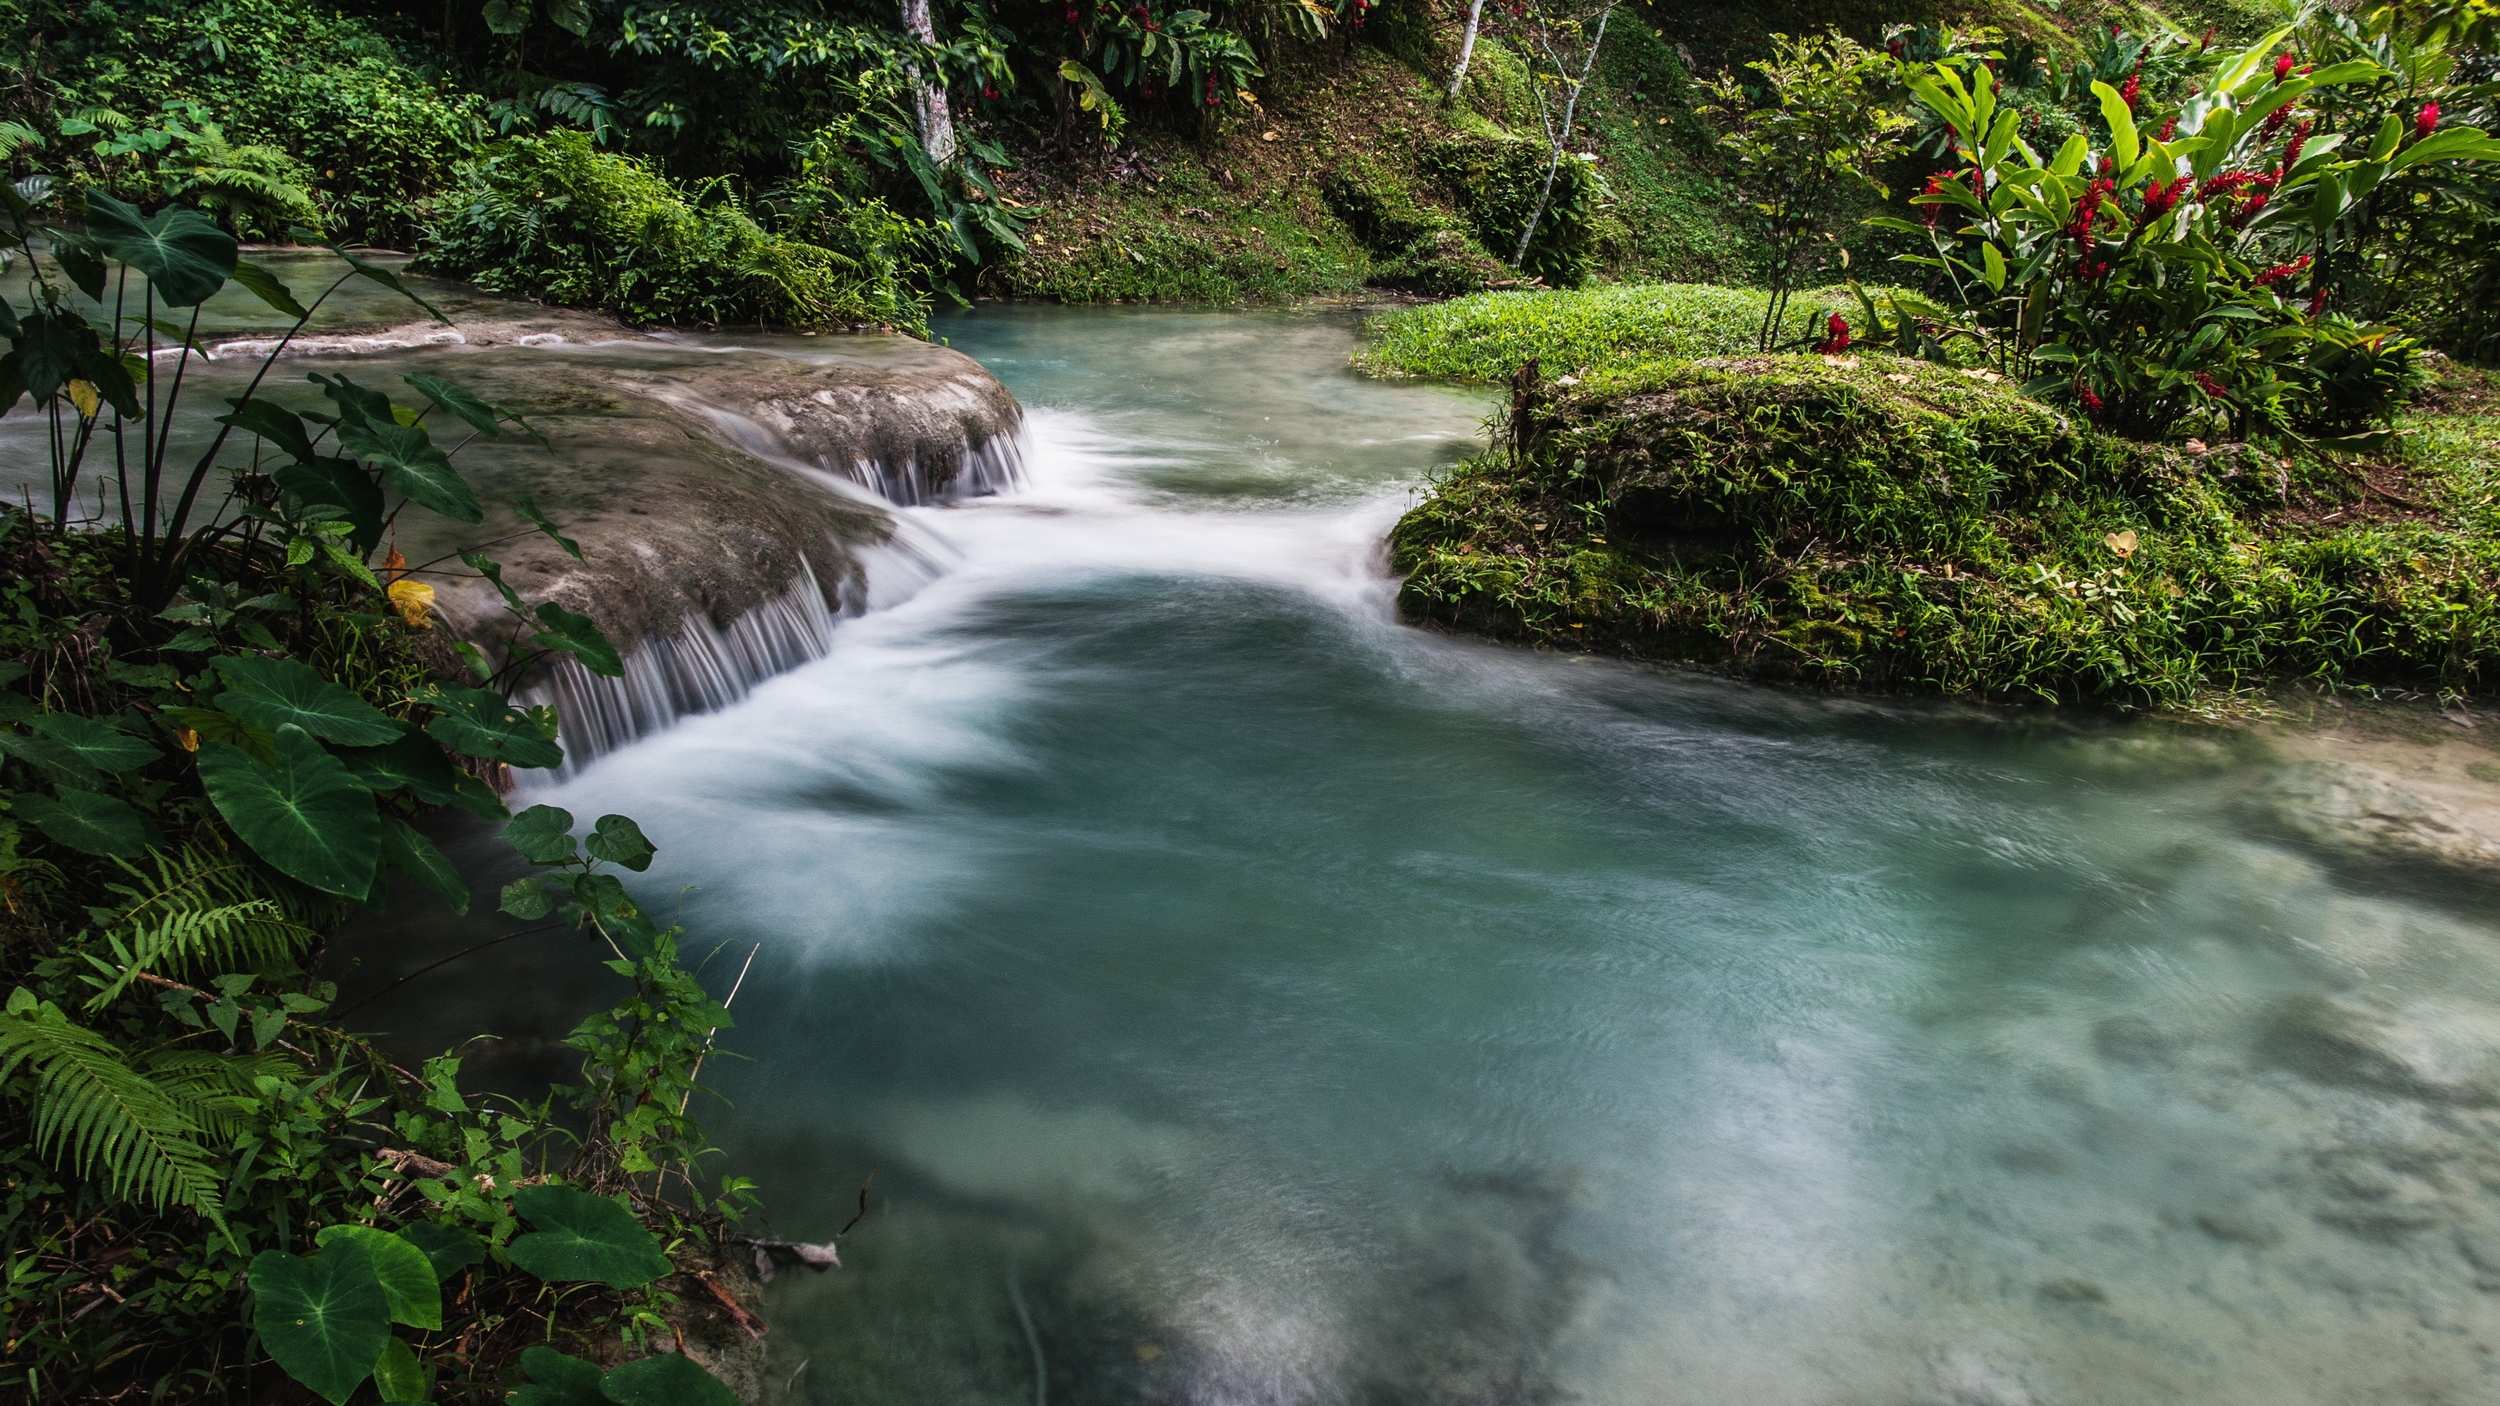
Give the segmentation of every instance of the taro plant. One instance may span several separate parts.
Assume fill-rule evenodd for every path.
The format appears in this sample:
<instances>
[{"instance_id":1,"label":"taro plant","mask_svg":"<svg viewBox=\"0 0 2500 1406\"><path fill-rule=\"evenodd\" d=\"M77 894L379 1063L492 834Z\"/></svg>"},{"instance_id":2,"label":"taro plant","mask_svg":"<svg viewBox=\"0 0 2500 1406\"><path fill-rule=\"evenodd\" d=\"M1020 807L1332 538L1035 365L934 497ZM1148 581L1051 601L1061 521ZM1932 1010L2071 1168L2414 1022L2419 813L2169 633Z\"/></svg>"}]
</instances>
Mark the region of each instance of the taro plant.
<instances>
[{"instance_id":1,"label":"taro plant","mask_svg":"<svg viewBox=\"0 0 2500 1406\"><path fill-rule=\"evenodd\" d=\"M1877 223L1927 238L1928 251L1902 257L1933 271L1944 305L1894 297L1888 314L1862 293L1866 341L1944 360L1956 341L1987 367L2118 432L2145 438L2210 426L2242 433L2309 434L2387 415L2393 394L2355 404L2354 393L2376 387L2399 393L2409 381L2410 345L2386 327L2352 327L2335 319L2314 284L2316 235L2355 190L2430 165L2450 166L2500 159L2500 143L2473 129L2387 123L2364 148L2317 129L2302 107L2312 95L2378 79L2383 70L2362 58L2304 72L2279 31L2217 64L2204 90L2165 110L2136 87L2093 82L2106 140L2078 133L2045 158L2020 137L2018 112L2001 106L1993 74L1983 62L1943 60L1907 74L1906 84L1948 130L1960 164L1935 173L1912 201L1920 220L1879 217Z\"/></svg>"}]
</instances>

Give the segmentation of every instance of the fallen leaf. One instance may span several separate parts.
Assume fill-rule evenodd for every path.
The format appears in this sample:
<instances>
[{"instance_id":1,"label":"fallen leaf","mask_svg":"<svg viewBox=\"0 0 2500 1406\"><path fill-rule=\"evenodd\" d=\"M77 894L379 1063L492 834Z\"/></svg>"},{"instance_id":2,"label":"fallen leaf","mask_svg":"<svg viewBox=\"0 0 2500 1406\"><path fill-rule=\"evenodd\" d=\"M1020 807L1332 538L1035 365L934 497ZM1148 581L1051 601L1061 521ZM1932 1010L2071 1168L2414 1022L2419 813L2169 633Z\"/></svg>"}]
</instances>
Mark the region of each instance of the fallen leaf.
<instances>
[{"instance_id":1,"label":"fallen leaf","mask_svg":"<svg viewBox=\"0 0 2500 1406\"><path fill-rule=\"evenodd\" d=\"M1278 140L1278 132L1274 129L1268 129L1262 133L1261 140L1271 142Z\"/></svg>"},{"instance_id":2,"label":"fallen leaf","mask_svg":"<svg viewBox=\"0 0 2500 1406\"><path fill-rule=\"evenodd\" d=\"M2191 438L2186 441L2184 446L2186 451L2194 455L2206 455L2209 451L2208 447L2201 439Z\"/></svg>"},{"instance_id":3,"label":"fallen leaf","mask_svg":"<svg viewBox=\"0 0 2500 1406\"><path fill-rule=\"evenodd\" d=\"M1856 356L1828 355L1821 357L1824 365L1841 369L1853 369L1859 365L1859 360Z\"/></svg>"},{"instance_id":4,"label":"fallen leaf","mask_svg":"<svg viewBox=\"0 0 2500 1406\"><path fill-rule=\"evenodd\" d=\"M1885 378L1888 382L1905 385L1910 384L1914 378L1909 374L1901 372L1886 373Z\"/></svg>"},{"instance_id":5,"label":"fallen leaf","mask_svg":"<svg viewBox=\"0 0 2500 1406\"><path fill-rule=\"evenodd\" d=\"M1976 368L1964 368L1960 373L1966 377L1992 384L2000 382L2005 378L2000 374L1989 370Z\"/></svg>"},{"instance_id":6,"label":"fallen leaf","mask_svg":"<svg viewBox=\"0 0 2500 1406\"><path fill-rule=\"evenodd\" d=\"M387 596L400 613L403 620L410 628L430 629L430 612L436 597L435 589L427 584L406 579L392 581L387 590Z\"/></svg>"},{"instance_id":7,"label":"fallen leaf","mask_svg":"<svg viewBox=\"0 0 2500 1406\"><path fill-rule=\"evenodd\" d=\"M2139 540L2136 532L2131 529L2105 536L2105 543L2121 560L2131 558L2137 549Z\"/></svg>"}]
</instances>

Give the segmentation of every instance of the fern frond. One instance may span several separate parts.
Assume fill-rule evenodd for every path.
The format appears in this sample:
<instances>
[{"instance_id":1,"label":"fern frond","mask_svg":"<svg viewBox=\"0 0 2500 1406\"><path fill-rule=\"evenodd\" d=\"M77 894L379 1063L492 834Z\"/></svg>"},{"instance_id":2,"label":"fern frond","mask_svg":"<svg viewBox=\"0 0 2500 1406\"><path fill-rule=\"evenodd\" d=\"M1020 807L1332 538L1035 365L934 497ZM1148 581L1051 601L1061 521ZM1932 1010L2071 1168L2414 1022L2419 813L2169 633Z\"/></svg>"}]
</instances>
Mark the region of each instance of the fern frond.
<instances>
[{"instance_id":1,"label":"fern frond","mask_svg":"<svg viewBox=\"0 0 2500 1406\"><path fill-rule=\"evenodd\" d=\"M110 1195L161 1209L174 1205L199 1213L224 1233L219 1178L195 1139L197 1128L174 1098L126 1062L121 1051L102 1035L71 1023L50 1005L22 999L23 992L0 1019L0 1082L23 1065L34 1072L34 1140L38 1153L81 1176L98 1176Z\"/></svg>"},{"instance_id":2,"label":"fern frond","mask_svg":"<svg viewBox=\"0 0 2500 1406\"><path fill-rule=\"evenodd\" d=\"M228 1143L246 1131L246 1121L262 1100L256 1080L266 1075L291 1082L301 1073L285 1055L272 1051L227 1054L176 1048L143 1060L142 1073L187 1112L202 1133L217 1143Z\"/></svg>"},{"instance_id":3,"label":"fern frond","mask_svg":"<svg viewBox=\"0 0 2500 1406\"><path fill-rule=\"evenodd\" d=\"M154 854L154 875L125 861L122 867L148 887L111 886L125 901L108 930L120 956L126 951L122 972L88 1006L95 1010L119 996L141 971L161 973L206 968L219 971L252 970L283 964L311 946L318 935L265 890L257 870L241 860L189 845L177 856Z\"/></svg>"}]
</instances>

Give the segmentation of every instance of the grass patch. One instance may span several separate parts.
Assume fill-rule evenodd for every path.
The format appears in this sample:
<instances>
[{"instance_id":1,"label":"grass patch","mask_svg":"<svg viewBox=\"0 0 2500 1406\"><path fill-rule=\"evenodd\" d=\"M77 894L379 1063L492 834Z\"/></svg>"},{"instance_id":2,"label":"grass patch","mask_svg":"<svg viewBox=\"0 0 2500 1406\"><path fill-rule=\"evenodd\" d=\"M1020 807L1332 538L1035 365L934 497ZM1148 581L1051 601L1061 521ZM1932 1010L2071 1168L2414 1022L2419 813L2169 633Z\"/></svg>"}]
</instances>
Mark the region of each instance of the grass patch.
<instances>
[{"instance_id":1,"label":"grass patch","mask_svg":"<svg viewBox=\"0 0 2500 1406\"><path fill-rule=\"evenodd\" d=\"M1432 305L1400 309L1372 319L1369 344L1355 357L1358 368L1380 377L1423 377L1488 382L1504 380L1529 357L1538 357L1549 374L1615 375L1646 363L1742 354L1752 351L1769 294L1759 290L1708 285L1642 283L1553 291L1481 293ZM1856 307L1838 290L1824 302L1815 293L1800 294L1791 305L1789 334L1800 335L1834 309Z\"/></svg>"},{"instance_id":2,"label":"grass patch","mask_svg":"<svg viewBox=\"0 0 2500 1406\"><path fill-rule=\"evenodd\" d=\"M1642 366L1566 395L1540 388L1515 400L1503 447L1456 470L1392 534L1408 617L1534 642L1714 663L1742 673L1837 685L2169 707L2291 676L2333 685L2488 691L2500 627L2500 541L2493 536L2494 421L2470 414L2421 417L2413 460L2361 466L2288 463L2250 445L2223 445L2201 454L2111 439L1970 373L1889 358L1785 356Z\"/></svg>"}]
</instances>

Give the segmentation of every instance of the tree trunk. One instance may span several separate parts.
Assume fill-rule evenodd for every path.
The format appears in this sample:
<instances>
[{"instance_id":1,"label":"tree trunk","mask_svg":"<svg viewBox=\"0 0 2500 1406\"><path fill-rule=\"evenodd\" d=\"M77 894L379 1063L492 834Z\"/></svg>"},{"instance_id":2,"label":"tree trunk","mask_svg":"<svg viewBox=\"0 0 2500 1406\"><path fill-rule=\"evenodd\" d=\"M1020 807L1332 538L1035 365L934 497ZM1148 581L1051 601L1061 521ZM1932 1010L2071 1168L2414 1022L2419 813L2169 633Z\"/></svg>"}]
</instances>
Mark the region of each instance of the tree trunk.
<instances>
[{"instance_id":1,"label":"tree trunk","mask_svg":"<svg viewBox=\"0 0 2500 1406\"><path fill-rule=\"evenodd\" d=\"M1576 80L1556 61L1555 67L1571 85L1559 131L1555 130L1549 117L1547 124L1551 149L1548 166L1537 201L1522 234L1512 262L1513 270L1524 270L1524 260L1538 225L1549 206L1551 189L1567 146L1576 111L1576 104L1593 69L1613 7L1611 3L1600 13L1599 22ZM1555 58L1548 44L1548 59Z\"/></svg>"},{"instance_id":2,"label":"tree trunk","mask_svg":"<svg viewBox=\"0 0 2500 1406\"><path fill-rule=\"evenodd\" d=\"M924 76L915 96L916 114L924 150L934 165L945 166L955 157L957 145L946 94L943 83ZM902 0L902 17L905 30L923 44L935 46L936 39L929 0Z\"/></svg>"},{"instance_id":3,"label":"tree trunk","mask_svg":"<svg viewBox=\"0 0 2500 1406\"><path fill-rule=\"evenodd\" d=\"M1478 34L1483 0L1471 0L1460 47L1448 93L1449 98L1454 102L1459 98Z\"/></svg>"}]
</instances>

